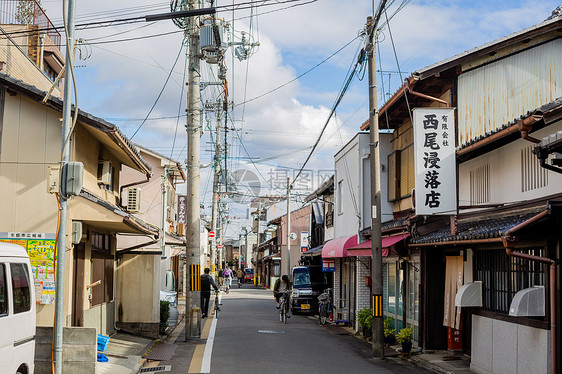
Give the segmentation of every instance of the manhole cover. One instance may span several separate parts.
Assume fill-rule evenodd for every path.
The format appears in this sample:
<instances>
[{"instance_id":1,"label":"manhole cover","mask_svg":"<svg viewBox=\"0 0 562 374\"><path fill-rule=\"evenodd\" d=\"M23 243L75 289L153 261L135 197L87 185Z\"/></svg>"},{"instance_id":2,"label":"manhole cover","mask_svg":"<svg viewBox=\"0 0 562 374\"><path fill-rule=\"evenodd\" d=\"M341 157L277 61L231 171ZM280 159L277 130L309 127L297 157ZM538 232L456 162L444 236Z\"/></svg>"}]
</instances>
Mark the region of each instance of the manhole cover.
<instances>
[{"instance_id":1,"label":"manhole cover","mask_svg":"<svg viewBox=\"0 0 562 374\"><path fill-rule=\"evenodd\" d=\"M259 333L270 334L283 334L286 332L284 331L267 330L258 330Z\"/></svg>"},{"instance_id":2,"label":"manhole cover","mask_svg":"<svg viewBox=\"0 0 562 374\"><path fill-rule=\"evenodd\" d=\"M165 365L167 366L158 366L154 367L142 368L140 371L140 373L150 373L166 371L171 371L171 366L169 365Z\"/></svg>"}]
</instances>

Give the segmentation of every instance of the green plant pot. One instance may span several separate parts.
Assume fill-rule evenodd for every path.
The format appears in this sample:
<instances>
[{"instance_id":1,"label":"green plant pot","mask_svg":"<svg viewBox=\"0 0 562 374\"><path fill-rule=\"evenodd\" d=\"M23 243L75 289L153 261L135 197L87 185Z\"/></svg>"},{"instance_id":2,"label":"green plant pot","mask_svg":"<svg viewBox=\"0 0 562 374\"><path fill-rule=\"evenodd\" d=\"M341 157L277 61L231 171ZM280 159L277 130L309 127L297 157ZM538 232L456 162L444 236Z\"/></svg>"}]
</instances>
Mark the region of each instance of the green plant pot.
<instances>
[{"instance_id":1,"label":"green plant pot","mask_svg":"<svg viewBox=\"0 0 562 374\"><path fill-rule=\"evenodd\" d=\"M384 337L384 343L389 346L392 345L396 344L396 338L393 334L392 336Z\"/></svg>"},{"instance_id":2,"label":"green plant pot","mask_svg":"<svg viewBox=\"0 0 562 374\"><path fill-rule=\"evenodd\" d=\"M403 342L401 343L402 347L402 353L410 353L411 351L412 345L412 341L407 341L409 342Z\"/></svg>"}]
</instances>

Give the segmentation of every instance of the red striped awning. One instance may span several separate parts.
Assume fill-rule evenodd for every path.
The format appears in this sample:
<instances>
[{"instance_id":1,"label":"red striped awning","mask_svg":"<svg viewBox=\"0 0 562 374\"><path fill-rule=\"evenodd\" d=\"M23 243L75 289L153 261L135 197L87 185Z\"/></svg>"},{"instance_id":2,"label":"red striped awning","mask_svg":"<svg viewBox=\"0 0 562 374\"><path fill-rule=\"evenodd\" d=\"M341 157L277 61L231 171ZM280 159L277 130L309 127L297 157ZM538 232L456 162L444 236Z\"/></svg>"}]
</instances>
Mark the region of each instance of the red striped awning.
<instances>
[{"instance_id":1,"label":"red striped awning","mask_svg":"<svg viewBox=\"0 0 562 374\"><path fill-rule=\"evenodd\" d=\"M350 236L342 237L333 239L324 244L324 246L322 249L322 258L336 258L349 257L347 249L356 245L357 245L357 235Z\"/></svg>"},{"instance_id":2,"label":"red striped awning","mask_svg":"<svg viewBox=\"0 0 562 374\"><path fill-rule=\"evenodd\" d=\"M357 245L351 247L347 249L348 256L371 256L372 241L368 240ZM404 233L396 235L389 236L382 238L382 254L384 257L388 256L389 250L390 247L403 240L410 236L409 233Z\"/></svg>"}]
</instances>

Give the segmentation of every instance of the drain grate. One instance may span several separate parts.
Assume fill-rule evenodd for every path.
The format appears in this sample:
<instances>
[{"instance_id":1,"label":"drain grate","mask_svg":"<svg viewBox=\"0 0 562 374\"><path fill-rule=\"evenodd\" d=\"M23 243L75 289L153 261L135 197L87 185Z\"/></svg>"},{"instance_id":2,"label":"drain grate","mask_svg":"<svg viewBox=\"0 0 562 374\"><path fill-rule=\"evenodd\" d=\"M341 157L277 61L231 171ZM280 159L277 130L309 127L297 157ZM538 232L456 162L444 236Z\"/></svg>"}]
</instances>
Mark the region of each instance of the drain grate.
<instances>
[{"instance_id":1,"label":"drain grate","mask_svg":"<svg viewBox=\"0 0 562 374\"><path fill-rule=\"evenodd\" d=\"M140 371L140 373L147 373L162 372L171 371L171 366L169 365L165 365L167 366L158 366L154 367L142 368Z\"/></svg>"},{"instance_id":2,"label":"drain grate","mask_svg":"<svg viewBox=\"0 0 562 374\"><path fill-rule=\"evenodd\" d=\"M280 331L270 330L269 330L258 330L259 333L270 334L283 334L286 332L281 330Z\"/></svg>"}]
</instances>

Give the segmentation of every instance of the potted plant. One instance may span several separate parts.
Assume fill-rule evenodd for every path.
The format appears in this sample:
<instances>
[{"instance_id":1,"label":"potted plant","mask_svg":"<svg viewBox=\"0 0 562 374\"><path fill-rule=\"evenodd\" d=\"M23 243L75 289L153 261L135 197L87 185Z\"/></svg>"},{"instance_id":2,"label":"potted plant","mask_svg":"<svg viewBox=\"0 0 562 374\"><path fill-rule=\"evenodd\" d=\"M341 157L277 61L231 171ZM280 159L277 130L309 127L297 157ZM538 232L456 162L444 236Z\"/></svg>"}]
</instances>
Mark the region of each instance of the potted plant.
<instances>
[{"instance_id":1,"label":"potted plant","mask_svg":"<svg viewBox=\"0 0 562 374\"><path fill-rule=\"evenodd\" d=\"M402 352L405 353L410 353L412 347L413 327L414 326L412 326L408 328L404 328L400 330L396 337L398 342L401 343L402 347Z\"/></svg>"},{"instance_id":2,"label":"potted plant","mask_svg":"<svg viewBox=\"0 0 562 374\"><path fill-rule=\"evenodd\" d=\"M393 319L392 317L385 317L384 322L383 320L384 332L384 343L389 346L395 344L396 342L396 338L395 333L396 329L391 329L392 325Z\"/></svg>"},{"instance_id":3,"label":"potted plant","mask_svg":"<svg viewBox=\"0 0 562 374\"><path fill-rule=\"evenodd\" d=\"M363 336L366 338L372 337L372 324L373 320L372 311L370 308L364 308L359 311L357 316L357 320L359 324L362 328Z\"/></svg>"}]
</instances>

